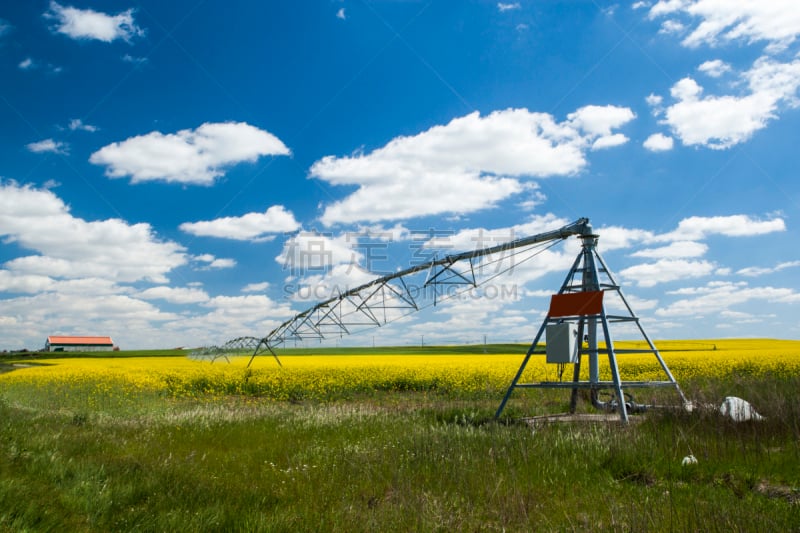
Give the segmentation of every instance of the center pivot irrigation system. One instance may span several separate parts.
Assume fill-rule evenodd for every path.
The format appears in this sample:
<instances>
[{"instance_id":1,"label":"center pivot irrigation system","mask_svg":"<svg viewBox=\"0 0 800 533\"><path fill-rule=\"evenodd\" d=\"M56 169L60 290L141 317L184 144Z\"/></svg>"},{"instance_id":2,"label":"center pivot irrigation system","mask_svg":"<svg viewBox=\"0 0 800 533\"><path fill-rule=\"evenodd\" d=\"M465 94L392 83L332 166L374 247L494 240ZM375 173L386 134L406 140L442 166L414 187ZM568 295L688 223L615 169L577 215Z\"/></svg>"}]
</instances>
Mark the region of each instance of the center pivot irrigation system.
<instances>
[{"instance_id":1,"label":"center pivot irrigation system","mask_svg":"<svg viewBox=\"0 0 800 533\"><path fill-rule=\"evenodd\" d=\"M433 306L440 300L487 283L563 240L576 235L582 241L581 249L557 294L552 295L548 312L496 412L499 418L515 389L550 388L571 390L570 412L575 413L579 389L589 389L593 406L606 411L617 412L622 422L628 422L629 412L641 411L653 406L637 404L625 389L645 387L673 387L686 407L686 398L654 344L645 332L608 268L596 249L598 239L586 217L561 228L486 248L449 255L401 270L340 293L295 315L262 337L238 337L223 345L199 349L192 356L215 359L234 353L252 352L248 367L258 355L269 353L281 364L275 349L288 343L333 338L388 324L423 308L418 302L420 289L433 291ZM663 381L623 381L620 377L617 354L649 353L654 355L664 373ZM527 364L533 355L545 355L547 363L557 364L559 381L522 382ZM627 323L644 338L647 348L619 350L615 349L611 333L611 324ZM600 355L607 355L612 381L600 380ZM412 276L427 274L421 288L408 282ZM573 365L572 381L563 381L561 377L568 364ZM496 267L493 275L483 278L475 277L492 264ZM584 359L588 360L588 380L581 380L581 367ZM612 390L611 400L600 401L600 393L604 390Z\"/></svg>"}]
</instances>

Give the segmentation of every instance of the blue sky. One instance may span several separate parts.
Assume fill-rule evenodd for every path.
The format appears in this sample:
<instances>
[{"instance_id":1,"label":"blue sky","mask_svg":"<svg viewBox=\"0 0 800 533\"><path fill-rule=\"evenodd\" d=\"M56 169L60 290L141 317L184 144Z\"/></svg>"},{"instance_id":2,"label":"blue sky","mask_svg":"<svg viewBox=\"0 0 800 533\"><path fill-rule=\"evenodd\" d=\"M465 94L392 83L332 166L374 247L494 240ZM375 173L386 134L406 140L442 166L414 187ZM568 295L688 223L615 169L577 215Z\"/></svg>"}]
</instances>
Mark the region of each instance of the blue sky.
<instances>
[{"instance_id":1,"label":"blue sky","mask_svg":"<svg viewBox=\"0 0 800 533\"><path fill-rule=\"evenodd\" d=\"M800 14L791 1L719 2L715 0L490 2L320 0L306 2L90 1L5 3L0 15L0 349L40 348L49 334L110 335L124 349L218 344L241 335L260 336L319 298L433 256L496 244L589 217L600 238L598 247L649 334L656 339L740 337L800 338L798 226L799 204L797 131L800 125ZM449 299L386 327L331 341L343 345L530 341L577 252L576 238L523 262L491 282L496 290Z\"/></svg>"}]
</instances>

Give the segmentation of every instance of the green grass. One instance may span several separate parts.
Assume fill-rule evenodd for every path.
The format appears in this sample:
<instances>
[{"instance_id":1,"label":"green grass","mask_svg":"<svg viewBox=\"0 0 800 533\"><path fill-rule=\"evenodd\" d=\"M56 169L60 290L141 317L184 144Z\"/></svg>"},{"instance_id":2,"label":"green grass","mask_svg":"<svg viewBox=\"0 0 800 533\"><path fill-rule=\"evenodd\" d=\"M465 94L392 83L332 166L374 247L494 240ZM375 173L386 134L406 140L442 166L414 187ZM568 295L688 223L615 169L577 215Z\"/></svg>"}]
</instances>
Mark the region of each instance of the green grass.
<instances>
[{"instance_id":1,"label":"green grass","mask_svg":"<svg viewBox=\"0 0 800 533\"><path fill-rule=\"evenodd\" d=\"M476 399L418 392L369 394L340 401L279 402L245 397L174 399L153 394L95 408L45 409L25 389L0 390L0 531L667 531L800 531L800 378L725 378L688 380L681 385L689 397L712 404L731 394L753 401L766 421L736 424L708 410L690 414L677 411L650 411L625 428L616 423L529 425L518 418L533 409L526 402L549 403L555 411L564 411L567 398L558 391L539 391L516 399L499 422L492 419L500 399ZM682 458L693 453L698 464L681 467Z\"/></svg>"}]
</instances>

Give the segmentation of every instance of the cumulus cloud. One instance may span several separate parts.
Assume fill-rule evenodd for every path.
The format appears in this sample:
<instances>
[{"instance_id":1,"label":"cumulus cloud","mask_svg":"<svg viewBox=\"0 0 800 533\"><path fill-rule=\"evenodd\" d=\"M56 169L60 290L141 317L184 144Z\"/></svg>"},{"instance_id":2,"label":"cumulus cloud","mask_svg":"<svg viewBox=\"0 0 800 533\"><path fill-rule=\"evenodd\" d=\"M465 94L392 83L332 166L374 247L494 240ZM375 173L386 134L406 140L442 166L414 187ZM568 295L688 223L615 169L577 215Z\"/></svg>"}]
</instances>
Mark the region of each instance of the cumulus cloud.
<instances>
[{"instance_id":1,"label":"cumulus cloud","mask_svg":"<svg viewBox=\"0 0 800 533\"><path fill-rule=\"evenodd\" d=\"M44 17L55 22L51 30L66 35L73 39L89 39L110 42L119 39L127 41L144 34L144 30L136 25L133 16L134 9L129 9L115 15L111 15L89 9L80 9L70 6L64 6L51 0L49 8Z\"/></svg>"},{"instance_id":2,"label":"cumulus cloud","mask_svg":"<svg viewBox=\"0 0 800 533\"><path fill-rule=\"evenodd\" d=\"M635 114L628 108L609 105L603 106L589 105L581 108L567 116L569 124L588 137L592 138L612 135L612 130L621 126L629 122L635 118Z\"/></svg>"},{"instance_id":3,"label":"cumulus cloud","mask_svg":"<svg viewBox=\"0 0 800 533\"><path fill-rule=\"evenodd\" d=\"M321 272L338 265L355 266L363 259L363 254L354 248L358 242L357 238L350 234L335 236L330 233L322 233L315 231L302 231L292 236L285 242L281 254L274 259L293 275L300 275L310 272Z\"/></svg>"},{"instance_id":4,"label":"cumulus cloud","mask_svg":"<svg viewBox=\"0 0 800 533\"><path fill-rule=\"evenodd\" d=\"M719 313L736 305L757 301L772 303L800 303L800 293L788 288L760 287L751 287L746 283L721 282L710 282L705 286L693 288L687 288L672 292L672 294L686 297L677 300L655 311L656 316L663 317L688 316L699 316Z\"/></svg>"},{"instance_id":5,"label":"cumulus cloud","mask_svg":"<svg viewBox=\"0 0 800 533\"><path fill-rule=\"evenodd\" d=\"M714 78L719 77L726 73L731 71L731 65L721 60L717 59L703 62L702 64L698 66L698 71L702 72Z\"/></svg>"},{"instance_id":6,"label":"cumulus cloud","mask_svg":"<svg viewBox=\"0 0 800 533\"><path fill-rule=\"evenodd\" d=\"M117 281L149 280L160 283L167 282L166 274L173 269L186 263L183 247L173 242L158 240L148 223L131 224L119 219L88 221L73 216L65 203L50 190L41 190L11 182L0 183L0 234L8 242L13 242L22 248L35 251L36 255L22 256L8 261L4 266L10 271L22 274L68 279L95 277Z\"/></svg>"},{"instance_id":7,"label":"cumulus cloud","mask_svg":"<svg viewBox=\"0 0 800 533\"><path fill-rule=\"evenodd\" d=\"M395 138L383 147L369 153L344 157L326 156L312 166L310 175L334 185L354 185L359 188L347 197L326 207L321 219L324 224L406 219L421 216L449 213L462 214L493 206L498 202L524 189L518 177L545 177L578 173L586 164L585 153L598 139L605 138L598 147L616 145L626 140L612 132L634 118L631 109L612 106L586 106L569 115L566 121L558 124L550 114L531 112L525 109L511 109L494 112L482 118L477 111L413 136Z\"/></svg>"},{"instance_id":8,"label":"cumulus cloud","mask_svg":"<svg viewBox=\"0 0 800 533\"><path fill-rule=\"evenodd\" d=\"M178 304L188 304L205 302L209 300L209 295L204 291L200 289L188 287L180 287L156 286L145 290L138 294L138 297L149 300L156 299Z\"/></svg>"},{"instance_id":9,"label":"cumulus cloud","mask_svg":"<svg viewBox=\"0 0 800 533\"><path fill-rule=\"evenodd\" d=\"M261 282L259 283L254 283L248 284L242 288L242 292L263 292L267 290L270 286L270 282Z\"/></svg>"},{"instance_id":10,"label":"cumulus cloud","mask_svg":"<svg viewBox=\"0 0 800 533\"><path fill-rule=\"evenodd\" d=\"M208 221L187 222L180 225L181 230L197 236L206 236L239 240L272 240L276 234L297 231L301 226L295 219L292 213L280 205L269 207L264 213L249 213L239 217L224 217Z\"/></svg>"},{"instance_id":11,"label":"cumulus cloud","mask_svg":"<svg viewBox=\"0 0 800 533\"><path fill-rule=\"evenodd\" d=\"M277 302L264 295L249 294L240 296L216 296L201 305L213 309L208 315L202 318L202 322L209 322L218 327L226 325L240 328L242 323L256 323L272 318L286 318L295 314L286 303Z\"/></svg>"},{"instance_id":12,"label":"cumulus cloud","mask_svg":"<svg viewBox=\"0 0 800 533\"><path fill-rule=\"evenodd\" d=\"M668 151L672 149L674 144L673 138L660 133L650 135L644 142L643 145L647 150L655 152Z\"/></svg>"},{"instance_id":13,"label":"cumulus cloud","mask_svg":"<svg viewBox=\"0 0 800 533\"><path fill-rule=\"evenodd\" d=\"M729 216L704 217L694 216L680 221L676 230L657 236L656 241L695 241L703 239L711 235L721 235L733 237L754 236L785 231L786 227L784 220L778 217L762 220L745 215L733 215Z\"/></svg>"},{"instance_id":14,"label":"cumulus cloud","mask_svg":"<svg viewBox=\"0 0 800 533\"><path fill-rule=\"evenodd\" d=\"M659 33L670 34L676 34L683 33L685 29L685 25L680 22L675 20L668 20L663 22Z\"/></svg>"},{"instance_id":15,"label":"cumulus cloud","mask_svg":"<svg viewBox=\"0 0 800 533\"><path fill-rule=\"evenodd\" d=\"M763 56L756 61L750 70L742 73L741 78L747 90L741 95L704 96L702 87L691 77L683 78L672 87L671 95L677 102L666 108L664 121L685 145L700 145L715 149L725 149L749 139L755 132L766 127L769 121L775 119L781 106L797 107L798 103L796 94L800 83L800 59L787 63L782 63Z\"/></svg>"},{"instance_id":16,"label":"cumulus cloud","mask_svg":"<svg viewBox=\"0 0 800 533\"><path fill-rule=\"evenodd\" d=\"M651 106L652 107L657 107L661 105L663 101L663 97L662 96L651 93L651 94L647 96L645 100L646 100L647 104Z\"/></svg>"},{"instance_id":17,"label":"cumulus cloud","mask_svg":"<svg viewBox=\"0 0 800 533\"><path fill-rule=\"evenodd\" d=\"M621 276L636 283L639 287L652 287L658 284L679 280L706 276L715 271L715 265L708 261L697 261L681 259L660 259L655 262L631 266L619 272Z\"/></svg>"},{"instance_id":18,"label":"cumulus cloud","mask_svg":"<svg viewBox=\"0 0 800 533\"><path fill-rule=\"evenodd\" d=\"M593 150L597 150L619 146L628 142L628 137L620 133L610 135L606 135L599 138L592 144L591 149Z\"/></svg>"},{"instance_id":19,"label":"cumulus cloud","mask_svg":"<svg viewBox=\"0 0 800 533\"><path fill-rule=\"evenodd\" d=\"M657 248L649 248L637 251L630 255L634 257L640 257L661 259L666 258L678 258L699 257L705 254L708 249L707 244L691 241L675 241L666 246Z\"/></svg>"},{"instance_id":20,"label":"cumulus cloud","mask_svg":"<svg viewBox=\"0 0 800 533\"><path fill-rule=\"evenodd\" d=\"M106 166L106 176L113 178L130 177L133 184L152 180L188 184L210 185L229 167L241 162L255 162L260 156L273 155L291 155L289 150L275 135L242 122L226 122L222 123L206 123L193 130L187 129L171 134L165 134L156 131L107 145L91 155L90 162Z\"/></svg>"},{"instance_id":21,"label":"cumulus cloud","mask_svg":"<svg viewBox=\"0 0 800 533\"><path fill-rule=\"evenodd\" d=\"M66 155L69 153L69 145L63 142L50 139L44 139L44 140L27 144L25 148L34 153L52 153Z\"/></svg>"},{"instance_id":22,"label":"cumulus cloud","mask_svg":"<svg viewBox=\"0 0 800 533\"><path fill-rule=\"evenodd\" d=\"M33 68L35 68L35 64L32 58L28 57L27 57L18 64L18 68L22 70L29 70Z\"/></svg>"},{"instance_id":23,"label":"cumulus cloud","mask_svg":"<svg viewBox=\"0 0 800 533\"><path fill-rule=\"evenodd\" d=\"M716 0L661 0L651 7L649 14L651 19L667 16L671 17L682 16L695 25L688 35L683 39L682 44L688 47L696 47L704 44L714 46L736 41L751 43L766 41L771 49L779 51L795 41L800 33L800 15L795 0L771 0L766 2L744 1L728 2Z\"/></svg>"},{"instance_id":24,"label":"cumulus cloud","mask_svg":"<svg viewBox=\"0 0 800 533\"><path fill-rule=\"evenodd\" d=\"M730 275L730 269L718 267L714 262L694 259L702 256L708 251L708 246L700 241L712 235L721 235L731 237L742 237L763 235L769 233L785 231L785 222L779 218L761 220L745 215L733 215L714 217L691 217L681 220L675 230L657 235L644 233L639 240L643 242L668 243L664 246L635 251L631 256L652 259L656 261L632 266L621 271L620 275L630 282L642 287L650 287L663 283L706 276L711 274L722 275ZM607 232L602 228L599 233L605 238Z\"/></svg>"}]
</instances>

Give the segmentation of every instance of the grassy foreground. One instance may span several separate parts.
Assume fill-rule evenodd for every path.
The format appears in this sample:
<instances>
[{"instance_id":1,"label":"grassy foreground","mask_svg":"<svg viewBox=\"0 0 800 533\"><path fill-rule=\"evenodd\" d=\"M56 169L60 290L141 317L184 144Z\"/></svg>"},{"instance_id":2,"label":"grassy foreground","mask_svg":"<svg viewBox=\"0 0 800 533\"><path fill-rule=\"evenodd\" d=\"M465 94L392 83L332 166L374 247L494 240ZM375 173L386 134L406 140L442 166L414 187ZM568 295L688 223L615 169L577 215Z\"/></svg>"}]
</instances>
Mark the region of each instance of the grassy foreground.
<instances>
[{"instance_id":1,"label":"grassy foreground","mask_svg":"<svg viewBox=\"0 0 800 533\"><path fill-rule=\"evenodd\" d=\"M514 398L503 421L495 422L492 414L522 357L488 353L483 367L466 355L430 355L425 364L416 356L405 359L285 357L283 370L262 361L247 375L242 361L212 365L157 353L125 357L4 359L5 373L0 376L0 531L800 531L800 343L713 341L713 345L662 351L688 396L700 402L717 403L730 394L748 399L767 420L737 424L709 410L694 413L650 411L626 428L613 424L560 424L534 428L516 418L536 411L564 411L568 399L560 392L541 392ZM291 383L292 395L282 396L271 380L276 375ZM699 460L695 465L681 466L682 459L691 453ZM504 378L498 385L492 376L496 366ZM715 354L728 363L709 364ZM754 357L742 355L745 344Z\"/></svg>"}]
</instances>

